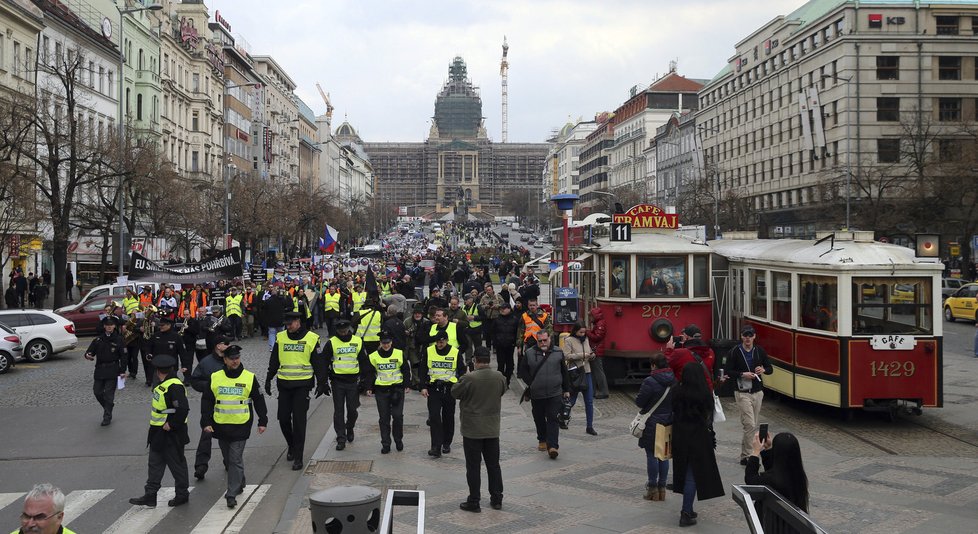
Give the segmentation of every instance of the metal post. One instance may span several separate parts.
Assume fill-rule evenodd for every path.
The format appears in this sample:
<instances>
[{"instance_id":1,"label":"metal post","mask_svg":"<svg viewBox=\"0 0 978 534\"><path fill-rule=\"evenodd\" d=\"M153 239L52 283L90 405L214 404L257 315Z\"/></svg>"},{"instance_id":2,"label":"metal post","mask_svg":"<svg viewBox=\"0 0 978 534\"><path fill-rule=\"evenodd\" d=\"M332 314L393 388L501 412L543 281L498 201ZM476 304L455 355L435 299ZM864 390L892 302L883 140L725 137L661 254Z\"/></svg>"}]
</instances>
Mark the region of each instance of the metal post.
<instances>
[{"instance_id":1,"label":"metal post","mask_svg":"<svg viewBox=\"0 0 978 534\"><path fill-rule=\"evenodd\" d=\"M118 93L119 109L119 118L118 131L119 139L118 156L121 164L122 157L125 152L123 148L125 140L124 124L125 120L123 97L124 89L124 64L125 60L124 37L124 18L125 10L119 9L119 15L120 53L118 78L119 76L119 89ZM124 276L124 204L123 175L120 171L118 182L119 206L118 267L118 273L119 277Z\"/></svg>"},{"instance_id":2,"label":"metal post","mask_svg":"<svg viewBox=\"0 0 978 534\"><path fill-rule=\"evenodd\" d=\"M569 287L569 271L568 273L570 258L569 258L568 227L568 218L567 211L562 211L563 250L562 287Z\"/></svg>"},{"instance_id":3,"label":"metal post","mask_svg":"<svg viewBox=\"0 0 978 534\"><path fill-rule=\"evenodd\" d=\"M225 215L224 235L225 245L225 249L230 248L231 243L229 227L229 215L230 193L229 187L231 168L234 166L229 163L227 166L227 171L225 174L224 187L225 185L225 197L224 201Z\"/></svg>"},{"instance_id":4,"label":"metal post","mask_svg":"<svg viewBox=\"0 0 978 534\"><path fill-rule=\"evenodd\" d=\"M846 125L846 216L845 221L846 227L846 231L850 231L850 223L851 179L852 175L851 168L851 137L850 133L851 123L851 111L850 88L851 83L847 79L846 86L847 123Z\"/></svg>"}]
</instances>

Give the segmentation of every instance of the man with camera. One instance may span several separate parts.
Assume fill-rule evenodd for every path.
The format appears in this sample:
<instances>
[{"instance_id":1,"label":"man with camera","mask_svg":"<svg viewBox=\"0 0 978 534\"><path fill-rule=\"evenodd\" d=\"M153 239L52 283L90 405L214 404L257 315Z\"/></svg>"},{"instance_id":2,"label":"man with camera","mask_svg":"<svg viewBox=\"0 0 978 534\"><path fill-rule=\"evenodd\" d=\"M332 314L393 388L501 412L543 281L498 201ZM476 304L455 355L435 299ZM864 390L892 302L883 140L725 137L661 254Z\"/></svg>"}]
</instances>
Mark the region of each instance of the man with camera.
<instances>
[{"instance_id":1,"label":"man with camera","mask_svg":"<svg viewBox=\"0 0 978 534\"><path fill-rule=\"evenodd\" d=\"M736 378L735 398L737 407L740 412L743 429L742 446L740 456L740 465L746 465L752 453L754 435L758 430L759 415L764 394L761 376L773 374L773 367L765 350L755 344L756 332L752 325L745 325L741 331L741 343L732 349L727 360L729 367L727 371L730 377Z\"/></svg>"},{"instance_id":2,"label":"man with camera","mask_svg":"<svg viewBox=\"0 0 978 534\"><path fill-rule=\"evenodd\" d=\"M518 375L526 384L523 398L531 401L533 418L536 428L538 443L538 450L548 452L551 459L557 459L559 447L559 416L563 407L563 399L570 399L570 381L564 361L564 355L561 349L552 346L549 332L545 330L537 331L535 345L528 347L518 366Z\"/></svg>"}]
</instances>

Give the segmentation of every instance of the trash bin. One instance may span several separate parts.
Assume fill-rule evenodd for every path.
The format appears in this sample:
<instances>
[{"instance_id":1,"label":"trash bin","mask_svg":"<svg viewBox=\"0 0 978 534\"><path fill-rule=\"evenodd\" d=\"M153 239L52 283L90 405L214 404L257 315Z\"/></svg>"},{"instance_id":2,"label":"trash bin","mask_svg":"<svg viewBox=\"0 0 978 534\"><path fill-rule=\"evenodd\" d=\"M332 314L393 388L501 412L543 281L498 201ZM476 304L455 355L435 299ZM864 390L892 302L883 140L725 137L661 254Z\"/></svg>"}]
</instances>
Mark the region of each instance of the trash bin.
<instances>
[{"instance_id":1,"label":"trash bin","mask_svg":"<svg viewBox=\"0 0 978 534\"><path fill-rule=\"evenodd\" d=\"M319 534L368 534L378 532L381 516L380 504L381 500L381 491L365 486L336 486L313 494L309 497L313 532Z\"/></svg>"}]
</instances>

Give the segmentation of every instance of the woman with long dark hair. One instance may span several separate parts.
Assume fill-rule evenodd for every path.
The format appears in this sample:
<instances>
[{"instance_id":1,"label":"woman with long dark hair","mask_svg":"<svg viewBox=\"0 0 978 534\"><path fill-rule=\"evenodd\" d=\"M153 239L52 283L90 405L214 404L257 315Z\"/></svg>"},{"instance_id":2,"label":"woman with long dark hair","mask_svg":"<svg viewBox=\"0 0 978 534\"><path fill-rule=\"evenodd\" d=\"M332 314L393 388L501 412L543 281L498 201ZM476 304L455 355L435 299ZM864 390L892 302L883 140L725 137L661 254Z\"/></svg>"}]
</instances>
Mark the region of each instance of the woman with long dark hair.
<instances>
[{"instance_id":1,"label":"woman with long dark hair","mask_svg":"<svg viewBox=\"0 0 978 534\"><path fill-rule=\"evenodd\" d=\"M647 420L643 435L638 441L638 446L646 450L648 479L644 499L654 501L664 501L670 461L666 459L660 459L655 455L656 433L657 423L667 427L673 423L673 417L671 400L675 382L674 374L668 363L666 356L661 351L653 354L651 359L652 369L650 376L645 378L634 402L645 413L654 409Z\"/></svg>"},{"instance_id":2,"label":"woman with long dark hair","mask_svg":"<svg viewBox=\"0 0 978 534\"><path fill-rule=\"evenodd\" d=\"M748 459L745 475L745 483L753 485L764 485L776 491L796 506L807 513L809 501L808 480L803 464L799 442L792 433L783 432L776 435L772 440L769 435L763 444L759 439L759 435L755 434L752 454ZM764 472L759 474L759 468L763 461Z\"/></svg>"},{"instance_id":3,"label":"woman with long dark hair","mask_svg":"<svg viewBox=\"0 0 978 534\"><path fill-rule=\"evenodd\" d=\"M697 514L693 509L694 499L704 500L724 496L724 491L714 452L716 442L713 426L714 403L712 393L707 383L704 367L699 362L690 362L684 366L681 381L672 400L674 417L673 428L673 461L674 465L673 492L684 494L679 526L695 526Z\"/></svg>"}]
</instances>

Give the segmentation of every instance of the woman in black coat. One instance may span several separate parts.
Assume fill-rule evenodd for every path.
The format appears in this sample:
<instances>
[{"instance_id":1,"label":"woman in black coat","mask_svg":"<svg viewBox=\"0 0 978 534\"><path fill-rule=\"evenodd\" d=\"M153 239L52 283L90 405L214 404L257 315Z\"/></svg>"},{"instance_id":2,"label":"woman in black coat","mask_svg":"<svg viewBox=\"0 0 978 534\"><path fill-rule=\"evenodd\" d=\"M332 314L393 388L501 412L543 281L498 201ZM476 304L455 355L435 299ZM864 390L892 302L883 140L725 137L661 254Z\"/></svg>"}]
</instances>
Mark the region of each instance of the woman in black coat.
<instances>
[{"instance_id":1,"label":"woman in black coat","mask_svg":"<svg viewBox=\"0 0 978 534\"><path fill-rule=\"evenodd\" d=\"M679 526L695 525L697 515L693 510L693 501L698 496L699 500L705 500L725 495L715 456L715 435L712 427L713 423L714 403L712 394L706 381L704 368L697 362L690 362L683 368L682 381L676 390L672 402L674 415L673 430L673 452L674 468L673 491L684 495Z\"/></svg>"},{"instance_id":2,"label":"woman in black coat","mask_svg":"<svg viewBox=\"0 0 978 534\"><path fill-rule=\"evenodd\" d=\"M745 483L752 485L764 485L776 491L800 509L808 513L808 479L804 469L800 448L797 438L792 433L778 433L772 440L769 435L764 443L760 442L758 434L754 435L752 455L748 459L745 475ZM764 466L764 473L758 473L762 461Z\"/></svg>"},{"instance_id":3,"label":"woman in black coat","mask_svg":"<svg viewBox=\"0 0 978 534\"><path fill-rule=\"evenodd\" d=\"M645 499L653 501L665 501L665 487L667 482L669 467L669 459L661 460L655 456L656 424L671 425L673 421L671 398L674 391L670 387L675 385L675 377L663 352L655 352L651 358L653 369L649 377L645 378L634 402L644 413L655 408L647 420L643 434L638 443L639 447L645 449L647 460L647 478Z\"/></svg>"}]
</instances>

